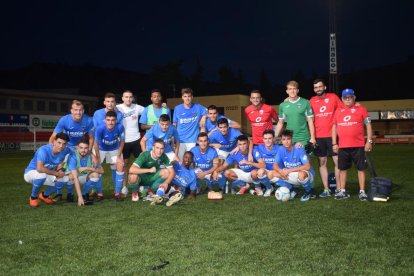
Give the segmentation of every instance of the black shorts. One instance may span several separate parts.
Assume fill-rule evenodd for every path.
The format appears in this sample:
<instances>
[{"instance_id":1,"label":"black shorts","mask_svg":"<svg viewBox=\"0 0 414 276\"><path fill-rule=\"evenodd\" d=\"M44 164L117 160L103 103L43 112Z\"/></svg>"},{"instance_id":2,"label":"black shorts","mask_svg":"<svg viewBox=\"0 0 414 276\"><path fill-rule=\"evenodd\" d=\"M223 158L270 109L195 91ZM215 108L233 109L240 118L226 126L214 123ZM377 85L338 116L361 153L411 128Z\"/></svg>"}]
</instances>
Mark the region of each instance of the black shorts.
<instances>
[{"instance_id":1,"label":"black shorts","mask_svg":"<svg viewBox=\"0 0 414 276\"><path fill-rule=\"evenodd\" d=\"M125 159L129 159L131 154L132 154L137 158L142 151L141 149L140 142L140 138L139 140L131 142L126 143L124 144L123 153L123 158Z\"/></svg>"},{"instance_id":2,"label":"black shorts","mask_svg":"<svg viewBox=\"0 0 414 276\"><path fill-rule=\"evenodd\" d=\"M366 160L364 147L358 147L354 148L340 148L338 151L338 169L341 170L347 170L351 168L353 162L356 166L357 170L362 171L366 169Z\"/></svg>"},{"instance_id":3,"label":"black shorts","mask_svg":"<svg viewBox=\"0 0 414 276\"><path fill-rule=\"evenodd\" d=\"M324 138L316 138L316 143L315 148L313 152L315 156L319 157L336 156L337 154L333 152L332 147L332 138L328 137Z\"/></svg>"}]
</instances>

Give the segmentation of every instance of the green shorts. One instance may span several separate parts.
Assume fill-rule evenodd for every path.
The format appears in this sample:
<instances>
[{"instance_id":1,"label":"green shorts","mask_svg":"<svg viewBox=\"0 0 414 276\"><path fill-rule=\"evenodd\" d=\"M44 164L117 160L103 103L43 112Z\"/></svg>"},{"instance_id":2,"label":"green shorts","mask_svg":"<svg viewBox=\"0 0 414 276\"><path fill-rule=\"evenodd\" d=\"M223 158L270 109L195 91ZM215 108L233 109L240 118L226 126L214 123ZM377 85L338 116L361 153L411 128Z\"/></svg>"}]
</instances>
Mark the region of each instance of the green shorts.
<instances>
[{"instance_id":1,"label":"green shorts","mask_svg":"<svg viewBox=\"0 0 414 276\"><path fill-rule=\"evenodd\" d=\"M153 173L149 173L141 174L140 177L140 181L139 185L142 186L148 186L154 191L156 191L158 188L160 184L160 174L161 170L156 171L158 172Z\"/></svg>"}]
</instances>

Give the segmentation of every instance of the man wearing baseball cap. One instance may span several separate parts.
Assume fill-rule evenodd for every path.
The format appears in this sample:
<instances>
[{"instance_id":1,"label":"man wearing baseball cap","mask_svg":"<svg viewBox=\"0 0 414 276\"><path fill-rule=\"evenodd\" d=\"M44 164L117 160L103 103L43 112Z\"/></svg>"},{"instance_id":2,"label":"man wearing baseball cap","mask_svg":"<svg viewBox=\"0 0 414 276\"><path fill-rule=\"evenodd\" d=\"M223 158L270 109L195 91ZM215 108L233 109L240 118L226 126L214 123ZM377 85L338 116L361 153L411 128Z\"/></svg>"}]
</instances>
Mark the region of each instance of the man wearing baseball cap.
<instances>
[{"instance_id":1,"label":"man wearing baseball cap","mask_svg":"<svg viewBox=\"0 0 414 276\"><path fill-rule=\"evenodd\" d=\"M351 168L353 162L358 170L358 180L360 189L359 194L359 199L362 201L366 201L368 197L365 192L365 175L366 163L365 152L372 150L372 131L371 120L365 107L361 105L355 106L355 99L356 99L354 90L347 88L342 91L342 102L344 103L345 107L337 109L334 116L334 122L332 130L332 144L334 152L338 153L338 167L340 171L340 178L341 190L335 197L335 199L346 199L350 197L349 193L345 190L347 175L347 170ZM367 139L365 142L364 129L364 125L367 133Z\"/></svg>"}]
</instances>

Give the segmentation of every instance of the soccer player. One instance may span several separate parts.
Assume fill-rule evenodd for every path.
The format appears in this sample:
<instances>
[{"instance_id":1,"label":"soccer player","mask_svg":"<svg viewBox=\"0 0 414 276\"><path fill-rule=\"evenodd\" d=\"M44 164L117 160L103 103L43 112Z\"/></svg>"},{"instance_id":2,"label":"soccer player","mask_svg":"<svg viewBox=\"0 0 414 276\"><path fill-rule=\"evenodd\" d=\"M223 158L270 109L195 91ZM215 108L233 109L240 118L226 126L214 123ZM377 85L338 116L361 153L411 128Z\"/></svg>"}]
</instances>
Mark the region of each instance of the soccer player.
<instances>
[{"instance_id":1,"label":"soccer player","mask_svg":"<svg viewBox=\"0 0 414 276\"><path fill-rule=\"evenodd\" d=\"M222 118L217 121L218 129L219 130L215 130L209 137L209 145L217 150L218 155L220 159L226 159L231 152L237 147L237 139L242 133L237 129L229 127L229 123L226 118ZM252 152L250 148L250 153Z\"/></svg>"},{"instance_id":2,"label":"soccer player","mask_svg":"<svg viewBox=\"0 0 414 276\"><path fill-rule=\"evenodd\" d=\"M86 138L82 138L78 140L78 144L75 151L72 151L68 159L67 164L67 171L70 172L68 181L74 184L78 195L81 193L85 204L91 204L94 202L89 200L89 191L95 187L100 177L100 175L104 173L103 168L98 164L93 162L91 155L92 154L88 154L89 142ZM80 184L84 185L82 191L80 189Z\"/></svg>"},{"instance_id":3,"label":"soccer player","mask_svg":"<svg viewBox=\"0 0 414 276\"><path fill-rule=\"evenodd\" d=\"M182 159L185 151L190 151L192 147L196 146L197 136L200 131L200 127L204 127L200 122L203 116L207 114L207 109L203 106L199 104L193 102L193 92L191 88L183 88L181 91L182 96L183 104L177 105L174 110L173 122L177 129L180 140L180 145L178 153L178 158Z\"/></svg>"},{"instance_id":4,"label":"soccer player","mask_svg":"<svg viewBox=\"0 0 414 276\"><path fill-rule=\"evenodd\" d=\"M171 125L170 117L166 114L161 114L159 120L159 122L155 124L152 128L151 127L142 139L141 138L140 144L143 151L151 150L155 141L158 139L162 139L164 141L165 145L164 153L166 154L171 162L178 156L178 151L180 143L179 142L179 138L178 133L175 126Z\"/></svg>"},{"instance_id":5,"label":"soccer player","mask_svg":"<svg viewBox=\"0 0 414 276\"><path fill-rule=\"evenodd\" d=\"M250 121L252 129L252 134L253 144L256 145L263 144L263 138L262 140L263 131L267 129L273 129L273 121L277 121L277 114L273 107L269 105L262 103L262 99L261 94L259 90L251 90L250 100L251 104L244 110L246 118Z\"/></svg>"},{"instance_id":6,"label":"soccer player","mask_svg":"<svg viewBox=\"0 0 414 276\"><path fill-rule=\"evenodd\" d=\"M63 132L68 135L69 139L67 146L73 150L75 150L75 148L79 139L88 135L89 137L89 147L88 151L91 152L94 139L94 135L95 129L92 118L85 114L84 113L84 108L83 103L77 100L73 100L71 107L70 114L63 116L58 122L49 140L49 144L53 144L57 134ZM56 195L54 199L57 202L62 199L62 186L59 186L63 183L58 183L56 189ZM73 202L73 185L67 185L67 201ZM96 162L96 158L93 154L93 158Z\"/></svg>"},{"instance_id":7,"label":"soccer player","mask_svg":"<svg viewBox=\"0 0 414 276\"><path fill-rule=\"evenodd\" d=\"M163 197L175 175L174 170L168 158L164 153L165 144L163 140L157 139L154 143L153 147L151 151L145 151L139 155L132 165L129 170L128 182L128 186L132 193L132 201L135 202L139 200L138 191L139 186L149 186L152 191L156 191L156 196L152 198L151 202L152 206L163 201Z\"/></svg>"},{"instance_id":8,"label":"soccer player","mask_svg":"<svg viewBox=\"0 0 414 276\"><path fill-rule=\"evenodd\" d=\"M346 189L347 172L352 166L353 161L358 171L359 193L359 199L365 202L368 198L365 192L365 175L366 163L365 152L372 150L372 131L371 120L365 107L360 105L356 106L355 103L355 94L353 89L344 89L342 92L342 100L345 106L344 108L338 108L335 113L334 118L334 123L332 129L332 141L333 151L338 153L338 167L340 171L340 177L341 191L335 195L335 199L348 199L350 196ZM364 125L366 129L367 139L365 143L364 130Z\"/></svg>"},{"instance_id":9,"label":"soccer player","mask_svg":"<svg viewBox=\"0 0 414 276\"><path fill-rule=\"evenodd\" d=\"M211 105L207 107L207 111L208 109L207 118L205 118L205 126L200 129L201 132L207 132L209 136L213 131L218 129L217 125L218 119L225 118L228 120L229 126L236 129L240 129L241 128L240 124L236 122L226 118L225 116L219 114L216 106L215 105Z\"/></svg>"},{"instance_id":10,"label":"soccer player","mask_svg":"<svg viewBox=\"0 0 414 276\"><path fill-rule=\"evenodd\" d=\"M226 161L213 172L212 176L214 180L217 180L220 173L226 169L230 165L237 165L237 168L228 169L224 173L224 175L228 180L233 181L232 187L240 186L240 189L237 194L242 195L248 191L249 187L249 183L257 184L257 181L252 180L252 171L256 170L256 168L253 164L257 160L248 161L249 151L249 145L251 142L246 135L240 135L237 139L237 145L238 149L237 153L232 154L227 157ZM264 168L266 164L262 163L262 167Z\"/></svg>"},{"instance_id":11,"label":"soccer player","mask_svg":"<svg viewBox=\"0 0 414 276\"><path fill-rule=\"evenodd\" d=\"M266 166L266 168L261 168L254 172L252 176L253 179L256 179L265 186L266 190L264 195L260 185L256 185L255 190L251 190L250 192L260 196L269 197L273 191L273 188L267 175L267 173L273 169L273 165L277 152L279 148L279 145L274 144L275 133L272 129L268 129L263 132L263 138L264 144L256 145L253 150L253 155L257 161L262 159Z\"/></svg>"},{"instance_id":12,"label":"soccer player","mask_svg":"<svg viewBox=\"0 0 414 276\"><path fill-rule=\"evenodd\" d=\"M208 141L208 134L205 132L200 132L197 139L198 146L192 147L191 151L194 155L195 171L197 178L197 188L199 192L201 189L201 181L205 178L207 189L211 191L215 182L211 176L214 171L218 168L219 163L217 151L213 148L209 146ZM221 173L218 177L218 182L220 191L224 191L226 180Z\"/></svg>"},{"instance_id":13,"label":"soccer player","mask_svg":"<svg viewBox=\"0 0 414 276\"><path fill-rule=\"evenodd\" d=\"M277 124L275 133L276 137L279 135L283 127L284 122L287 122L286 129L293 131L294 139L295 146L304 147L310 142L314 145L316 142L314 134L313 113L309 101L305 99L298 96L299 90L299 84L295 81L289 81L286 86L287 88L286 92L288 95L288 100L283 102L279 106L279 120Z\"/></svg>"},{"instance_id":14,"label":"soccer player","mask_svg":"<svg viewBox=\"0 0 414 276\"><path fill-rule=\"evenodd\" d=\"M330 197L330 191L328 185L328 171L327 164L328 156L332 156L333 161L337 187L336 191L340 192L340 181L338 165L338 155L332 151L332 128L335 111L339 108L345 107L336 94L332 93L327 93L325 84L322 79L316 79L313 83L313 89L316 95L311 98L310 102L314 117L315 134L316 142L314 153L318 158L319 164L319 170L324 190L318 197Z\"/></svg>"},{"instance_id":15,"label":"soccer player","mask_svg":"<svg viewBox=\"0 0 414 276\"><path fill-rule=\"evenodd\" d=\"M194 155L190 150L184 153L182 164L176 160L172 162L175 173L175 175L171 182L169 194L170 198L166 204L166 206L170 206L176 203L182 199L186 194L188 189L190 192L188 199L195 199L196 195L197 186L196 181L197 178L194 170L192 166L193 166Z\"/></svg>"},{"instance_id":16,"label":"soccer player","mask_svg":"<svg viewBox=\"0 0 414 276\"><path fill-rule=\"evenodd\" d=\"M153 89L151 92L151 100L152 104L147 106L142 113L139 122L141 124L141 128L144 130L148 131L154 124L158 122L161 115L164 114L168 115L171 119L171 113L169 108L165 106L162 105L162 98L161 91L158 89Z\"/></svg>"},{"instance_id":17,"label":"soccer player","mask_svg":"<svg viewBox=\"0 0 414 276\"><path fill-rule=\"evenodd\" d=\"M273 170L268 172L268 178L277 185L287 187L291 192L291 199L293 199L296 194L292 186L301 186L304 188L305 192L300 200L303 201L309 201L312 196L312 190L314 183L314 171L310 163L307 155L303 147L297 147L293 145L293 134L291 130L284 130L281 135L282 146L278 149L276 157L274 161Z\"/></svg>"},{"instance_id":18,"label":"soccer player","mask_svg":"<svg viewBox=\"0 0 414 276\"><path fill-rule=\"evenodd\" d=\"M115 194L115 198L117 201L121 200L121 192L124 175L123 167L124 163L122 155L122 151L124 146L124 129L123 125L117 123L117 113L112 110L106 113L105 118L105 125L102 125L97 128L95 134L94 150L97 157L101 164L106 158L106 163L110 165L112 173L112 179L114 184ZM103 200L103 194L98 192L98 198Z\"/></svg>"},{"instance_id":19,"label":"soccer player","mask_svg":"<svg viewBox=\"0 0 414 276\"><path fill-rule=\"evenodd\" d=\"M122 99L123 103L116 106L118 110L122 113L123 117L122 121L125 131L125 142L122 154L124 159L124 176L123 187L121 192L125 197L128 193L128 189L126 186L127 174L128 170L127 169L130 156L132 153L136 159L141 152L141 147L139 142L141 137L138 122L138 118L142 115L144 111L144 107L140 105L133 103L134 97L133 93L129 90L123 91Z\"/></svg>"},{"instance_id":20,"label":"soccer player","mask_svg":"<svg viewBox=\"0 0 414 276\"><path fill-rule=\"evenodd\" d=\"M49 196L56 191L55 185L60 182L62 186L66 184L67 178L64 171L62 169L65 156L72 151L66 147L69 140L69 136L66 133L60 132L54 135L53 143L42 146L36 151L34 156L25 170L24 178L27 183L32 184L32 189L29 201L29 205L34 208L38 207L38 198L48 204L52 204L56 203ZM39 193L41 188L43 185L47 185L51 187L44 192ZM78 193L78 205L83 205L82 195Z\"/></svg>"}]
</instances>

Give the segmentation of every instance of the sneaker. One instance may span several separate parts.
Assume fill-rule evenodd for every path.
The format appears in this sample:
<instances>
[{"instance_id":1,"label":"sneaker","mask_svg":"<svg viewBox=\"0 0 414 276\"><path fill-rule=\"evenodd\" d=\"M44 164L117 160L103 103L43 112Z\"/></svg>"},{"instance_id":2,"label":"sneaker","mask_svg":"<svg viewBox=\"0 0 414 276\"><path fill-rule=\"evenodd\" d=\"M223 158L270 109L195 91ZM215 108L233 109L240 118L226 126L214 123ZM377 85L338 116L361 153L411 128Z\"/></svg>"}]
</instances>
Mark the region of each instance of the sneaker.
<instances>
[{"instance_id":1,"label":"sneaker","mask_svg":"<svg viewBox=\"0 0 414 276\"><path fill-rule=\"evenodd\" d=\"M366 191L360 191L359 196L360 201L367 201L368 197L365 192Z\"/></svg>"},{"instance_id":2,"label":"sneaker","mask_svg":"<svg viewBox=\"0 0 414 276\"><path fill-rule=\"evenodd\" d=\"M266 190L263 196L266 197L270 197L273 191L273 188L269 188L271 189L266 189Z\"/></svg>"},{"instance_id":3,"label":"sneaker","mask_svg":"<svg viewBox=\"0 0 414 276\"><path fill-rule=\"evenodd\" d=\"M343 198L341 199L346 199L350 198L350 194L349 193L345 191L344 193L343 191Z\"/></svg>"},{"instance_id":4,"label":"sneaker","mask_svg":"<svg viewBox=\"0 0 414 276\"><path fill-rule=\"evenodd\" d=\"M35 208L39 207L38 206L38 201L37 197L36 199L32 199L30 196L29 201L29 203L30 207Z\"/></svg>"},{"instance_id":5,"label":"sneaker","mask_svg":"<svg viewBox=\"0 0 414 276\"><path fill-rule=\"evenodd\" d=\"M239 195L242 195L246 193L247 189L245 186L241 187L240 190L235 194Z\"/></svg>"},{"instance_id":6,"label":"sneaker","mask_svg":"<svg viewBox=\"0 0 414 276\"><path fill-rule=\"evenodd\" d=\"M94 201L93 203L93 199L90 199L89 194L86 194L82 195L84 201L84 205L93 205Z\"/></svg>"},{"instance_id":7,"label":"sneaker","mask_svg":"<svg viewBox=\"0 0 414 276\"><path fill-rule=\"evenodd\" d=\"M129 192L127 187L125 186L124 186L121 191L121 194L124 198L125 197L128 195L128 191Z\"/></svg>"},{"instance_id":8,"label":"sneaker","mask_svg":"<svg viewBox=\"0 0 414 276\"><path fill-rule=\"evenodd\" d=\"M335 194L335 199L338 200L347 199L351 196L345 191L346 192L339 191L339 192Z\"/></svg>"},{"instance_id":9,"label":"sneaker","mask_svg":"<svg viewBox=\"0 0 414 276\"><path fill-rule=\"evenodd\" d=\"M48 196L49 197L45 197L43 194L43 192L39 194L38 197L38 198L44 202L49 205L55 204L55 202Z\"/></svg>"},{"instance_id":10,"label":"sneaker","mask_svg":"<svg viewBox=\"0 0 414 276\"><path fill-rule=\"evenodd\" d=\"M166 204L167 207L169 207L178 202L182 199L182 193L179 192L174 195L170 197Z\"/></svg>"},{"instance_id":11,"label":"sneaker","mask_svg":"<svg viewBox=\"0 0 414 276\"><path fill-rule=\"evenodd\" d=\"M139 197L138 192L132 192L132 201L135 202L139 201Z\"/></svg>"},{"instance_id":12,"label":"sneaker","mask_svg":"<svg viewBox=\"0 0 414 276\"><path fill-rule=\"evenodd\" d=\"M153 197L152 197L150 205L155 205L161 203L162 203L163 199L163 198L157 195Z\"/></svg>"},{"instance_id":13,"label":"sneaker","mask_svg":"<svg viewBox=\"0 0 414 276\"><path fill-rule=\"evenodd\" d=\"M68 193L67 196L67 202L74 202L74 195L72 193Z\"/></svg>"},{"instance_id":14,"label":"sneaker","mask_svg":"<svg viewBox=\"0 0 414 276\"><path fill-rule=\"evenodd\" d=\"M294 189L293 188L290 192L290 196L289 200L293 200L296 196L297 195L297 191Z\"/></svg>"},{"instance_id":15,"label":"sneaker","mask_svg":"<svg viewBox=\"0 0 414 276\"><path fill-rule=\"evenodd\" d=\"M301 198L300 199L301 202L305 202L310 200L312 197L312 196L311 192L305 192Z\"/></svg>"},{"instance_id":16,"label":"sneaker","mask_svg":"<svg viewBox=\"0 0 414 276\"><path fill-rule=\"evenodd\" d=\"M263 190L260 188L256 188L254 189L255 191L257 196L263 196Z\"/></svg>"},{"instance_id":17,"label":"sneaker","mask_svg":"<svg viewBox=\"0 0 414 276\"><path fill-rule=\"evenodd\" d=\"M327 189L325 189L320 195L319 193L319 197L323 198L328 197L332 196L331 195L330 191Z\"/></svg>"},{"instance_id":18,"label":"sneaker","mask_svg":"<svg viewBox=\"0 0 414 276\"><path fill-rule=\"evenodd\" d=\"M62 199L62 194L56 194L54 198L52 200L56 203L61 201Z\"/></svg>"},{"instance_id":19,"label":"sneaker","mask_svg":"<svg viewBox=\"0 0 414 276\"><path fill-rule=\"evenodd\" d=\"M114 193L114 199L117 201L123 201L123 198L120 193L116 193L115 195Z\"/></svg>"},{"instance_id":20,"label":"sneaker","mask_svg":"<svg viewBox=\"0 0 414 276\"><path fill-rule=\"evenodd\" d=\"M102 194L97 194L95 198L97 202L98 201L99 202L104 200L104 195Z\"/></svg>"},{"instance_id":21,"label":"sneaker","mask_svg":"<svg viewBox=\"0 0 414 276\"><path fill-rule=\"evenodd\" d=\"M234 194L232 195L237 194L237 191L235 189L231 189L231 194Z\"/></svg>"}]
</instances>

